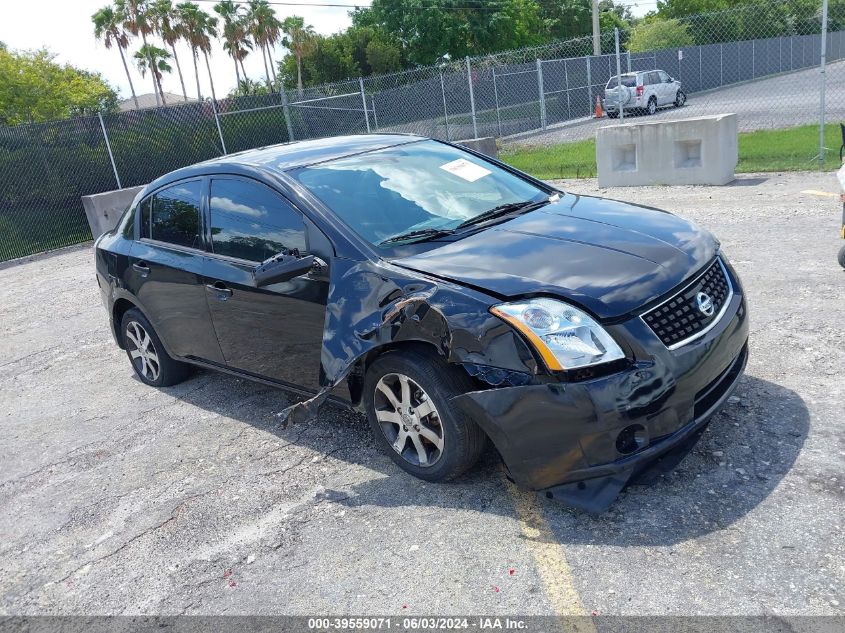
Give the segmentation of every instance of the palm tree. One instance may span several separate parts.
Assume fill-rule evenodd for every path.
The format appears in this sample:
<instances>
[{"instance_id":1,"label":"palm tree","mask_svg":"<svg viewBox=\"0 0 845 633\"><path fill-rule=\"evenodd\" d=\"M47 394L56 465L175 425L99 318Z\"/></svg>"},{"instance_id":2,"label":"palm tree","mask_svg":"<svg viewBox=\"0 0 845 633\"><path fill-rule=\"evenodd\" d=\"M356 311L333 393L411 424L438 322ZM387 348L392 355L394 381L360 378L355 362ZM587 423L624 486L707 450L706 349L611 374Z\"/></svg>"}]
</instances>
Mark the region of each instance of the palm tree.
<instances>
[{"instance_id":1,"label":"palm tree","mask_svg":"<svg viewBox=\"0 0 845 633\"><path fill-rule=\"evenodd\" d=\"M303 89L301 66L303 57L311 53L316 45L316 33L311 25L305 25L304 18L297 16L290 16L281 23L281 30L286 34L281 43L288 48L295 56L297 69L297 90L301 93Z\"/></svg>"},{"instance_id":2,"label":"palm tree","mask_svg":"<svg viewBox=\"0 0 845 633\"><path fill-rule=\"evenodd\" d=\"M163 105L166 105L161 83L162 73L172 71L171 67L167 62L170 56L169 52L153 45L145 44L134 54L139 71L143 77L149 69L153 76L154 82L157 86L162 98Z\"/></svg>"},{"instance_id":3,"label":"palm tree","mask_svg":"<svg viewBox=\"0 0 845 633\"><path fill-rule=\"evenodd\" d=\"M121 18L111 6L105 6L91 16L94 24L94 33L96 38L103 41L107 49L111 49L113 45L117 46L127 77L135 108L140 108L124 52L128 49L129 41L129 36L123 27Z\"/></svg>"},{"instance_id":4,"label":"palm tree","mask_svg":"<svg viewBox=\"0 0 845 633\"><path fill-rule=\"evenodd\" d=\"M224 40L223 47L233 59L236 71L237 87L241 87L241 70L243 70L243 59L248 55L251 44L247 37L247 31L246 24L241 13L241 6L236 4L233 0L223 0L212 7L223 21L222 35ZM245 71L242 78L246 79Z\"/></svg>"},{"instance_id":5,"label":"palm tree","mask_svg":"<svg viewBox=\"0 0 845 633\"><path fill-rule=\"evenodd\" d=\"M155 0L150 9L150 18L154 28L166 45L170 47L176 66L183 94L184 100L188 100L184 79L177 53L175 45L182 37L181 30L181 26L178 22L178 16L173 7L171 0Z\"/></svg>"},{"instance_id":6,"label":"palm tree","mask_svg":"<svg viewBox=\"0 0 845 633\"><path fill-rule=\"evenodd\" d=\"M202 10L193 2L184 2L177 5L180 20L185 38L191 47L193 53L195 72L197 82L198 96L200 91L199 76L197 67L198 51L203 53L207 68L213 100L217 100L208 55L211 50L211 37L217 38L217 19Z\"/></svg>"},{"instance_id":7,"label":"palm tree","mask_svg":"<svg viewBox=\"0 0 845 633\"><path fill-rule=\"evenodd\" d=\"M152 34L153 29L148 16L148 7L147 0L115 0L115 10L122 18L124 27L133 35L137 36L140 35L143 43L142 49L149 50L147 47L147 35ZM161 105L159 85L154 80L154 90L157 105ZM148 65L152 65L152 60L149 60Z\"/></svg>"},{"instance_id":8,"label":"palm tree","mask_svg":"<svg viewBox=\"0 0 845 633\"><path fill-rule=\"evenodd\" d=\"M269 86L275 79L275 71L273 59L269 49L279 39L282 23L276 18L275 13L266 0L249 0L245 18L248 32L255 43L261 48L266 78ZM270 70L268 70L267 59L270 59ZM271 82L271 69L274 77Z\"/></svg>"}]
</instances>

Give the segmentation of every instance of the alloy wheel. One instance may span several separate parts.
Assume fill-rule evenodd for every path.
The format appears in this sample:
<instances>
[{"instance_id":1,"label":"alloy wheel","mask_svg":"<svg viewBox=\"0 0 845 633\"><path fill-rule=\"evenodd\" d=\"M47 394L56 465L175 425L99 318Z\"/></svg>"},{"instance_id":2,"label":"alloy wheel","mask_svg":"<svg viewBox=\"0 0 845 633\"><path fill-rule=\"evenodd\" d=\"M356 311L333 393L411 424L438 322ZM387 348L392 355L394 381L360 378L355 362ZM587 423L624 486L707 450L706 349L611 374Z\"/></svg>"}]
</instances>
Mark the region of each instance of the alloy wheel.
<instances>
[{"instance_id":1,"label":"alloy wheel","mask_svg":"<svg viewBox=\"0 0 845 633\"><path fill-rule=\"evenodd\" d=\"M648 113L651 115L655 114L657 108L656 107L656 102L653 98L649 101L648 106Z\"/></svg>"},{"instance_id":2,"label":"alloy wheel","mask_svg":"<svg viewBox=\"0 0 845 633\"><path fill-rule=\"evenodd\" d=\"M161 367L157 351L150 335L141 324L136 321L130 321L126 326L125 336L127 343L127 350L138 373L151 382L156 381L160 375Z\"/></svg>"},{"instance_id":3,"label":"alloy wheel","mask_svg":"<svg viewBox=\"0 0 845 633\"><path fill-rule=\"evenodd\" d=\"M375 414L382 431L394 450L406 461L418 467L431 467L442 457L444 446L444 428L434 403L420 385L404 374L391 373L383 376L376 384L374 398Z\"/></svg>"},{"instance_id":4,"label":"alloy wheel","mask_svg":"<svg viewBox=\"0 0 845 633\"><path fill-rule=\"evenodd\" d=\"M676 102L675 102L677 107L680 107L684 105L686 100L686 94L681 91L679 91L676 96Z\"/></svg>"}]
</instances>

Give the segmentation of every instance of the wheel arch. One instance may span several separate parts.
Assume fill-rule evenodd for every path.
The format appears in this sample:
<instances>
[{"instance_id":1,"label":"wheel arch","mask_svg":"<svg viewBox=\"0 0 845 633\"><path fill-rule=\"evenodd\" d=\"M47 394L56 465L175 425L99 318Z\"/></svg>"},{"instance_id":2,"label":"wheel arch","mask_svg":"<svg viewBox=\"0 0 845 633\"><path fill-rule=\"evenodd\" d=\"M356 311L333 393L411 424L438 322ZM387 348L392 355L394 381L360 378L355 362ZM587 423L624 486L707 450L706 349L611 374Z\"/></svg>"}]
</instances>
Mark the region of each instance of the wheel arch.
<instances>
[{"instance_id":1,"label":"wheel arch","mask_svg":"<svg viewBox=\"0 0 845 633\"><path fill-rule=\"evenodd\" d=\"M358 358L353 364L347 377L347 382L351 400L354 406L360 410L363 406L363 392L364 380L368 369L376 359L386 354L401 351L415 351L442 360L444 363L448 361L444 351L432 342L422 339L410 339L412 340L392 341L371 349Z\"/></svg>"},{"instance_id":2,"label":"wheel arch","mask_svg":"<svg viewBox=\"0 0 845 633\"><path fill-rule=\"evenodd\" d=\"M120 297L114 301L112 308L112 327L115 339L118 345L122 349L126 349L121 330L121 325L124 314L129 310L134 308L142 311L138 305L125 297Z\"/></svg>"}]
</instances>

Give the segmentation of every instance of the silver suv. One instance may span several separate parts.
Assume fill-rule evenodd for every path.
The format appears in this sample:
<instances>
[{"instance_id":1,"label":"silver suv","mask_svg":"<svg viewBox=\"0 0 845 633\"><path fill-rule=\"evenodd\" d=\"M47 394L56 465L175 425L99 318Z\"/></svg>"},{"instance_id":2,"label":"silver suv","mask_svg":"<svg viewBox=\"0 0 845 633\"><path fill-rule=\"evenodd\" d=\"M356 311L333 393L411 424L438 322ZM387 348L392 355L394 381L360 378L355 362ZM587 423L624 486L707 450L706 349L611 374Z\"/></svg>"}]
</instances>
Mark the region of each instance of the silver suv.
<instances>
[{"instance_id":1,"label":"silver suv","mask_svg":"<svg viewBox=\"0 0 845 633\"><path fill-rule=\"evenodd\" d=\"M684 106L687 97L681 88L681 83L662 70L628 72L621 76L621 83L618 76L611 77L606 86L603 107L611 119L619 116L620 106L626 111L644 111L650 114L654 114L658 108L673 105L677 107Z\"/></svg>"}]
</instances>

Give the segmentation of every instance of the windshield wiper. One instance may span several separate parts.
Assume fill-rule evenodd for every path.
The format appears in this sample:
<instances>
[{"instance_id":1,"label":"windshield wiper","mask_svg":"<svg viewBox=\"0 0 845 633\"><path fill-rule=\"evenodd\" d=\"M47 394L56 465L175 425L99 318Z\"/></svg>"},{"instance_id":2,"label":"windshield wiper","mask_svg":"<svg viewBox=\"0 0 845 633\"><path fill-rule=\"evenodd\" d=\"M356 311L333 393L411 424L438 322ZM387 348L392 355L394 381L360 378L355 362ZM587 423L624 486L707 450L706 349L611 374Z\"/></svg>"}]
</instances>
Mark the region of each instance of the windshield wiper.
<instances>
[{"instance_id":1,"label":"windshield wiper","mask_svg":"<svg viewBox=\"0 0 845 633\"><path fill-rule=\"evenodd\" d=\"M410 240L417 241L422 241L454 233L454 230L448 229L425 228L398 234L387 238L378 244L383 245Z\"/></svg>"},{"instance_id":2,"label":"windshield wiper","mask_svg":"<svg viewBox=\"0 0 845 633\"><path fill-rule=\"evenodd\" d=\"M496 206L478 215L466 220L455 227L455 230L474 225L518 211L527 211L532 209L549 203L554 200L551 196L538 201L524 201L508 203Z\"/></svg>"}]
</instances>

